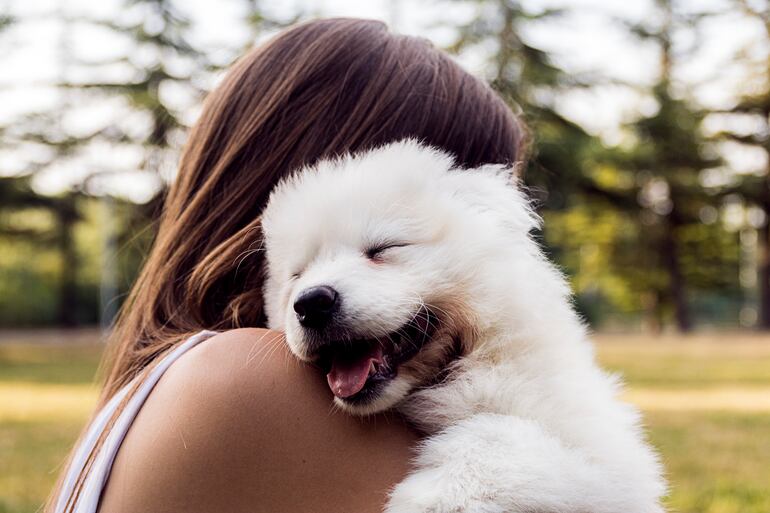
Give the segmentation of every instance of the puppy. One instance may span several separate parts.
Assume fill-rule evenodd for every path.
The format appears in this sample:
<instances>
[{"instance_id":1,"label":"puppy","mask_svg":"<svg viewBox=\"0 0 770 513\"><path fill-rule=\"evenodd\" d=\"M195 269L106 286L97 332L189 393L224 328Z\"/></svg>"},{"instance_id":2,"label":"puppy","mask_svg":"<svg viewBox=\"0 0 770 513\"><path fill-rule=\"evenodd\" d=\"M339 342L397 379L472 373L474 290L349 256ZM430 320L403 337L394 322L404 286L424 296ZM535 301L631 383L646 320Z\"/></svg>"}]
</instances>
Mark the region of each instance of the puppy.
<instances>
[{"instance_id":1,"label":"puppy","mask_svg":"<svg viewBox=\"0 0 770 513\"><path fill-rule=\"evenodd\" d=\"M636 409L617 400L618 381L597 368L584 326L572 307L568 285L529 235L539 222L522 192L512 184L510 169L499 166L457 170L451 156L408 139L358 155L323 161L281 182L272 193L262 219L267 260L265 306L271 328L284 331L289 348L299 358L324 368L336 405L352 414L365 415L396 407L427 435L415 463L415 470L393 490L386 511L390 513L464 512L657 513L666 488L658 458L645 441Z\"/></svg>"}]
</instances>

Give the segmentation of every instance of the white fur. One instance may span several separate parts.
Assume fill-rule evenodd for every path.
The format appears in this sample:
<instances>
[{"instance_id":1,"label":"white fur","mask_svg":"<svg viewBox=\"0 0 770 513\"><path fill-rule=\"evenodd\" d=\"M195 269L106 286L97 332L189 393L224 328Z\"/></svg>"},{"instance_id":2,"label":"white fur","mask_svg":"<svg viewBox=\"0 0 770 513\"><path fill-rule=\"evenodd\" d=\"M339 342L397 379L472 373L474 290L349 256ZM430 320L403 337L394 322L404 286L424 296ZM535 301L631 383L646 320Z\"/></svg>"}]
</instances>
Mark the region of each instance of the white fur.
<instances>
[{"instance_id":1,"label":"white fur","mask_svg":"<svg viewBox=\"0 0 770 513\"><path fill-rule=\"evenodd\" d=\"M270 327L285 331L290 349L301 358L307 358L304 339L291 307L298 292L311 285L332 284L343 296L345 311L362 333L384 335L407 322L418 304L439 305L449 297L458 304L461 320L441 319L462 338L466 354L453 365L449 377L438 385L420 388L425 377L404 367L380 399L363 409L347 408L358 414L396 407L429 435L421 447L414 472L393 490L387 513L502 512L657 513L666 487L656 455L644 440L636 409L617 400L618 381L598 368L584 327L571 305L569 288L561 275L544 257L529 233L539 222L521 191L510 183L510 172L496 165L473 170L454 170L451 157L412 141L403 141L353 157L324 161L278 185L262 218L269 266L265 295ZM362 253L371 243L383 240L410 243L385 251L382 263L371 263Z\"/></svg>"}]
</instances>

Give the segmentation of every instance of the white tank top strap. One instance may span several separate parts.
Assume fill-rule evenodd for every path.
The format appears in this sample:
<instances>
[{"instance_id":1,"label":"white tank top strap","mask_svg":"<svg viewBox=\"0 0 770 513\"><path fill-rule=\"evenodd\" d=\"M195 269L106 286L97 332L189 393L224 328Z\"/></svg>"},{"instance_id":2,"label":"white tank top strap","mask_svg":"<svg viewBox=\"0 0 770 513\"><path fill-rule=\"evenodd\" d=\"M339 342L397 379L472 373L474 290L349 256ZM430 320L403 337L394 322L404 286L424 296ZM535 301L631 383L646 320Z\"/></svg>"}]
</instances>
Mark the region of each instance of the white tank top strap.
<instances>
[{"instance_id":1,"label":"white tank top strap","mask_svg":"<svg viewBox=\"0 0 770 513\"><path fill-rule=\"evenodd\" d=\"M188 339L162 358L149 373L138 387L112 426L96 456L86 477L73 511L77 513L95 513L104 487L109 476L116 454L132 423L146 399L165 371L183 354L200 343L216 334L212 331L201 331ZM120 390L105 406L94 419L89 427L86 435L76 448L66 474L56 502L55 513L63 513L80 475L97 441L106 428L115 411L135 384L131 382Z\"/></svg>"}]
</instances>

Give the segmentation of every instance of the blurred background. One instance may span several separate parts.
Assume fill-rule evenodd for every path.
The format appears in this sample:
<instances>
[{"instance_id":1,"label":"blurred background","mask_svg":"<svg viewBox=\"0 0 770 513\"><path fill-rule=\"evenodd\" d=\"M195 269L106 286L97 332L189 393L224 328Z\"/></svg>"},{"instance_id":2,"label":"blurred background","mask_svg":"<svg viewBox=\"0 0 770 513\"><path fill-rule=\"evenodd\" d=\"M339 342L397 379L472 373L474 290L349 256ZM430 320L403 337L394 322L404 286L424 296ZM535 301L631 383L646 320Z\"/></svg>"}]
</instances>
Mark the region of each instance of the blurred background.
<instances>
[{"instance_id":1,"label":"blurred background","mask_svg":"<svg viewBox=\"0 0 770 513\"><path fill-rule=\"evenodd\" d=\"M154 235L155 219L187 132L199 112L202 97L218 83L227 67L243 52L291 23L320 16L352 16L383 19L396 31L426 37L455 56L470 71L485 78L527 121L535 139L525 181L546 221L541 243L572 281L576 305L597 334L599 359L609 368L623 373L630 387L626 397L644 409L653 442L660 448L672 479L669 507L681 512L770 512L770 41L770 5L767 0L423 0L336 0L265 2L257 0L0 0L0 512L36 512L96 399L94 378L103 336L138 271Z\"/></svg>"}]
</instances>

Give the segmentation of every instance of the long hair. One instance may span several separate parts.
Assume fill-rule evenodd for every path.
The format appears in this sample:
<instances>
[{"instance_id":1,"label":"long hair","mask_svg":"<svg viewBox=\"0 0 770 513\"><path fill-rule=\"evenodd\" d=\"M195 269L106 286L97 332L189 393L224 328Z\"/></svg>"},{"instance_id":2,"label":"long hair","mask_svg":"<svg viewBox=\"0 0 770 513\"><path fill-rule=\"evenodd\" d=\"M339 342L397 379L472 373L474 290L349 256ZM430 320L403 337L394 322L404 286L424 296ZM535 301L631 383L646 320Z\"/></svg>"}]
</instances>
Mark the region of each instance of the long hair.
<instances>
[{"instance_id":1,"label":"long hair","mask_svg":"<svg viewBox=\"0 0 770 513\"><path fill-rule=\"evenodd\" d=\"M382 22L354 19L325 19L297 25L239 59L220 86L208 96L202 113L190 135L180 163L178 175L167 196L154 246L119 316L111 340L102 405L160 353L200 329L222 330L265 325L262 301L263 256L261 250L260 215L271 189L280 178L303 166L331 156L361 151L409 136L452 153L463 167L473 167L487 163L515 164L523 159L524 129L508 107L486 84L469 74L425 39L391 34Z\"/></svg>"},{"instance_id":2,"label":"long hair","mask_svg":"<svg viewBox=\"0 0 770 513\"><path fill-rule=\"evenodd\" d=\"M206 100L201 115L190 134L180 162L178 174L165 199L156 239L142 270L117 319L103 366L106 375L100 407L163 353L197 331L264 326L262 291L264 260L261 248L260 216L272 187L283 177L320 159L368 150L409 136L453 154L460 166L469 167L490 163L515 165L523 161L527 137L523 125L489 86L466 72L447 55L424 39L392 34L382 22L356 19L324 19L297 25L243 56Z\"/></svg>"}]
</instances>

